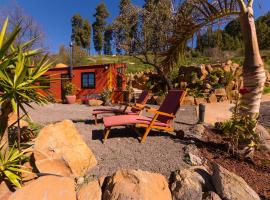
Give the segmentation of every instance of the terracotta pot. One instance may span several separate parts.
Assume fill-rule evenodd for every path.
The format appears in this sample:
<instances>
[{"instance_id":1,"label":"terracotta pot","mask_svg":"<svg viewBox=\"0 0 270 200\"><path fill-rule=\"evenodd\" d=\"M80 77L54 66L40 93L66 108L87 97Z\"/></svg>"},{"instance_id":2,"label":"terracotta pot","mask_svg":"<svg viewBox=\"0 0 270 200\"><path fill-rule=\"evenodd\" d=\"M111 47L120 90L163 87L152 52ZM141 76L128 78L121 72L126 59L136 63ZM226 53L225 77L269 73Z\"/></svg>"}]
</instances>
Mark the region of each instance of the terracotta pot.
<instances>
[{"instance_id":1,"label":"terracotta pot","mask_svg":"<svg viewBox=\"0 0 270 200\"><path fill-rule=\"evenodd\" d=\"M76 101L76 96L74 95L66 95L65 97L68 104L74 104Z\"/></svg>"}]
</instances>

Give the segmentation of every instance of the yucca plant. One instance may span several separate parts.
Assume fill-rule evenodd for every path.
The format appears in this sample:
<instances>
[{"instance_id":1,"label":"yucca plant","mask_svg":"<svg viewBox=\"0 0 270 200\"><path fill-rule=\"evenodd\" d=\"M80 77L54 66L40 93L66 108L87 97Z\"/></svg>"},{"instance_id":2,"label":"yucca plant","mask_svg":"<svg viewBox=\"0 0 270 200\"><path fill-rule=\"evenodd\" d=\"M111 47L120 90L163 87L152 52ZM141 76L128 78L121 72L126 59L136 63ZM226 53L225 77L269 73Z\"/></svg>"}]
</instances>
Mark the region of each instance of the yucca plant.
<instances>
[{"instance_id":1,"label":"yucca plant","mask_svg":"<svg viewBox=\"0 0 270 200\"><path fill-rule=\"evenodd\" d=\"M46 71L48 71L51 65L52 64L48 62L46 54L39 63L33 63L30 58L42 52L38 49L25 51L24 49L30 44L35 41L35 38L18 47L14 48L13 43L21 30L19 26L15 27L11 33L7 34L8 18L2 28L0 35L0 104L1 108L0 123L0 138L1 136L0 144L4 144L8 145L8 123L9 115L13 112L17 112L19 118L19 112L20 108L26 115L27 113L25 107L26 106L32 107L31 103L43 104L48 102L46 97L40 93L41 89L46 91L47 86L42 86L38 83L49 81L43 76ZM20 140L20 130L17 138ZM18 128L19 126L19 120L18 121Z\"/></svg>"},{"instance_id":2,"label":"yucca plant","mask_svg":"<svg viewBox=\"0 0 270 200\"><path fill-rule=\"evenodd\" d=\"M0 181L2 181L4 180L13 185L20 188L21 186L20 182L21 180L20 174L23 172L28 172L19 164L27 158L24 156L24 152L21 152L13 146L12 148L8 149L4 148L4 146L1 146L0 149Z\"/></svg>"}]
</instances>

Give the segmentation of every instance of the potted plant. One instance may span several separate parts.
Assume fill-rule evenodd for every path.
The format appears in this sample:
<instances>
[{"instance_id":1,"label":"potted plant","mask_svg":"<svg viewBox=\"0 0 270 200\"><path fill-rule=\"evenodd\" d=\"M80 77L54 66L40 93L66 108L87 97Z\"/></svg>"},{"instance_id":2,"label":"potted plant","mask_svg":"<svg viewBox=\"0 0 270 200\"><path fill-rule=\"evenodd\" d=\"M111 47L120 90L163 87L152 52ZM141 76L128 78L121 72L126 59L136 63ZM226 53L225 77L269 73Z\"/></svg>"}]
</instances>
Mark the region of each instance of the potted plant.
<instances>
[{"instance_id":1,"label":"potted plant","mask_svg":"<svg viewBox=\"0 0 270 200\"><path fill-rule=\"evenodd\" d=\"M76 101L76 87L73 83L69 82L66 82L64 85L65 98L67 103L70 104L74 104Z\"/></svg>"},{"instance_id":2,"label":"potted plant","mask_svg":"<svg viewBox=\"0 0 270 200\"><path fill-rule=\"evenodd\" d=\"M101 94L101 98L104 103L105 106L110 106L111 104L112 90L108 89L104 89L102 93Z\"/></svg>"}]
</instances>

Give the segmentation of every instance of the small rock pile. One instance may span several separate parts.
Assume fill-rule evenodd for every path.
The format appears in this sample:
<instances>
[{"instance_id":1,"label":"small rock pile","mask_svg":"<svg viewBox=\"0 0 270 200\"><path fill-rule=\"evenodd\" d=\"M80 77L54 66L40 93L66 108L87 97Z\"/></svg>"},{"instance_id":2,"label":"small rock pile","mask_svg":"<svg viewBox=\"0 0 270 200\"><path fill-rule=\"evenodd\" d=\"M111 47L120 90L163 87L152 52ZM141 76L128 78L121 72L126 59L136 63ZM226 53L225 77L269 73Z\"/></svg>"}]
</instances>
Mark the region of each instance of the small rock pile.
<instances>
[{"instance_id":1,"label":"small rock pile","mask_svg":"<svg viewBox=\"0 0 270 200\"><path fill-rule=\"evenodd\" d=\"M181 66L179 69L178 76L177 80L174 80L174 84L175 88L194 90L194 92L190 92L190 95L185 98L183 104L190 105L198 104L203 103L213 103L220 102L228 100L234 100L238 92L237 88L242 88L242 66L229 60L225 63L211 64L200 64L196 66ZM164 84L162 83L158 74L150 70L145 71L127 75L129 76L128 81L133 88L137 88L141 90L149 89L150 87L154 93L160 91ZM265 85L266 87L270 87L270 73L266 70L266 75L267 79Z\"/></svg>"}]
</instances>

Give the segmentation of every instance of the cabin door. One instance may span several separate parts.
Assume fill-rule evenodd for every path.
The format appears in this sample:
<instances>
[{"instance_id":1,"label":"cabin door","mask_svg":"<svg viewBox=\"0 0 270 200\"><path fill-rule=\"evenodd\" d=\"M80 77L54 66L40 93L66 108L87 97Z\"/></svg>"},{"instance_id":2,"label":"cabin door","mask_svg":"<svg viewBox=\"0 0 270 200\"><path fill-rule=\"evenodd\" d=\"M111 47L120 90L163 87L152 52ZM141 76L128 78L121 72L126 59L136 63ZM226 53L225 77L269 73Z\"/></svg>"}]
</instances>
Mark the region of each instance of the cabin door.
<instances>
[{"instance_id":1,"label":"cabin door","mask_svg":"<svg viewBox=\"0 0 270 200\"><path fill-rule=\"evenodd\" d=\"M66 82L70 81L69 76L69 74L61 74L61 98L64 103L65 101L65 95L64 86L66 83Z\"/></svg>"}]
</instances>

